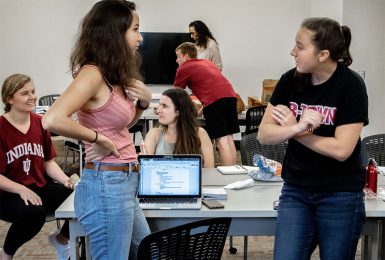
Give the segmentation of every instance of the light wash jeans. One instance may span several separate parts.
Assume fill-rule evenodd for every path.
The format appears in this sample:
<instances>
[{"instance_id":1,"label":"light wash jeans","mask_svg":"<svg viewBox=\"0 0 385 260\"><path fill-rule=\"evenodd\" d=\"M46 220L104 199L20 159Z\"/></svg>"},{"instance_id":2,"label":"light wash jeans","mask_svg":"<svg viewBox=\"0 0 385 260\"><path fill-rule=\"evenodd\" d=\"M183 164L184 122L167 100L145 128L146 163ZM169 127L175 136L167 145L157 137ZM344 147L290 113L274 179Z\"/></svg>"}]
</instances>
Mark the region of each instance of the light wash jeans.
<instances>
[{"instance_id":1,"label":"light wash jeans","mask_svg":"<svg viewBox=\"0 0 385 260\"><path fill-rule=\"evenodd\" d=\"M79 222L83 227L90 241L90 252L93 260L119 260L136 259L137 249L142 239L150 233L148 225L136 197L138 186L139 172L105 171L101 171L90 169L85 169L82 173L81 179L75 189L75 212Z\"/></svg>"},{"instance_id":2,"label":"light wash jeans","mask_svg":"<svg viewBox=\"0 0 385 260\"><path fill-rule=\"evenodd\" d=\"M365 213L364 196L363 192L320 192L309 189L291 185L284 183L280 198L275 237L274 260L308 260L317 243L319 246L321 259L332 260L345 260L354 259L357 246L365 220Z\"/></svg>"}]
</instances>

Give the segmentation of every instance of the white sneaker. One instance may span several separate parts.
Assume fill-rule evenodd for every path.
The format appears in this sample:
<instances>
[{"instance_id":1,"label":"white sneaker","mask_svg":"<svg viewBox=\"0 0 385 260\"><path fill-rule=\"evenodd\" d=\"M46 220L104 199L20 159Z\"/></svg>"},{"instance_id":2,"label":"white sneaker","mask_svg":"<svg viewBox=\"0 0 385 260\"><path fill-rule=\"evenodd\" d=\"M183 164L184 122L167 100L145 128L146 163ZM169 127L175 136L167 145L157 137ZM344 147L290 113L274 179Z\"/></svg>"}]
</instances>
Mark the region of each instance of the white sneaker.
<instances>
[{"instance_id":1,"label":"white sneaker","mask_svg":"<svg viewBox=\"0 0 385 260\"><path fill-rule=\"evenodd\" d=\"M57 236L60 232L60 230L57 230L53 232L48 236L48 239L51 245L55 247L58 260L68 260L69 258L69 251L70 247L69 244L65 245L61 244L57 239Z\"/></svg>"}]
</instances>

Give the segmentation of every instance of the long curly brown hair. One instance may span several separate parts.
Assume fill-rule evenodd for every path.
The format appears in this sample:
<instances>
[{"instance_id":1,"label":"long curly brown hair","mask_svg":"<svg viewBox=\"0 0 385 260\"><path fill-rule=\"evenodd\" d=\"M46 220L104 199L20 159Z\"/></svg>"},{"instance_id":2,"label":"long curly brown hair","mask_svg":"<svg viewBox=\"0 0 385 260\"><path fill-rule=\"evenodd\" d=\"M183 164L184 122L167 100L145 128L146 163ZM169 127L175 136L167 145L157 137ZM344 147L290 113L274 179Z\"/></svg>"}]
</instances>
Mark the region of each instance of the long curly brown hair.
<instances>
[{"instance_id":1,"label":"long curly brown hair","mask_svg":"<svg viewBox=\"0 0 385 260\"><path fill-rule=\"evenodd\" d=\"M135 5L133 2L118 0L104 0L96 3L83 19L79 29L78 36L71 54L70 63L72 74L76 75L77 71L83 66L87 64L91 64L96 65L109 83L122 86L129 85L132 79L142 79L139 69L141 63L141 59L138 53L133 51L126 42L125 33L132 23L135 9Z\"/></svg>"}]
</instances>

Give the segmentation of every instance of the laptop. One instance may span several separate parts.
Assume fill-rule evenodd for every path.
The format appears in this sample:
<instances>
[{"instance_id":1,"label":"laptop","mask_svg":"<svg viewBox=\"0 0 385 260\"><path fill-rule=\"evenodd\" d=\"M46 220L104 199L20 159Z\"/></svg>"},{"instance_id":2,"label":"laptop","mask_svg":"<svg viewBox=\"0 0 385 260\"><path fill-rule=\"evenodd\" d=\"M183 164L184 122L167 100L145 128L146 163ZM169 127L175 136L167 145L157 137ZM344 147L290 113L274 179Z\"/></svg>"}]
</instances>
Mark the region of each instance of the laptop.
<instances>
[{"instance_id":1,"label":"laptop","mask_svg":"<svg viewBox=\"0 0 385 260\"><path fill-rule=\"evenodd\" d=\"M202 160L200 155L139 155L138 159L140 166L140 177L138 195L139 203L142 209L200 209L202 202L201 198L202 164Z\"/></svg>"}]
</instances>

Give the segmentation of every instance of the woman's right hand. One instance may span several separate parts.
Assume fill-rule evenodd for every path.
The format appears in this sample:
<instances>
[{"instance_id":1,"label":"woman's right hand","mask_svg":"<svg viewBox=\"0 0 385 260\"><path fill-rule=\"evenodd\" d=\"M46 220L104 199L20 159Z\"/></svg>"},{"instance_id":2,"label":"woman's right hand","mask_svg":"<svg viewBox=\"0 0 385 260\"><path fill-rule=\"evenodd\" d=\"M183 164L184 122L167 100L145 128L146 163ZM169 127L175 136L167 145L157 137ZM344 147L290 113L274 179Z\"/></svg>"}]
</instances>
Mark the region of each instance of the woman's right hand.
<instances>
[{"instance_id":1,"label":"woman's right hand","mask_svg":"<svg viewBox=\"0 0 385 260\"><path fill-rule=\"evenodd\" d=\"M98 138L96 142L94 143L88 148L85 151L89 160L92 161L100 161L111 154L111 153L118 158L120 158L120 154L111 140L105 136L101 134L98 134Z\"/></svg>"},{"instance_id":2,"label":"woman's right hand","mask_svg":"<svg viewBox=\"0 0 385 260\"><path fill-rule=\"evenodd\" d=\"M20 196L23 200L25 203L25 205L29 205L28 201L29 202L33 205L41 205L43 204L41 198L33 191L25 186L21 185L21 187L18 192Z\"/></svg>"},{"instance_id":3,"label":"woman's right hand","mask_svg":"<svg viewBox=\"0 0 385 260\"><path fill-rule=\"evenodd\" d=\"M138 80L133 80L133 83L130 85L126 87L126 89L131 95L133 97L139 100L136 102L141 102L140 104L145 107L149 105L151 101L152 97L151 91L149 89L142 81Z\"/></svg>"},{"instance_id":4,"label":"woman's right hand","mask_svg":"<svg viewBox=\"0 0 385 260\"><path fill-rule=\"evenodd\" d=\"M299 133L307 131L312 132L316 129L322 124L324 116L319 112L313 109L308 109L304 110L300 119L297 125L298 125L299 129Z\"/></svg>"}]
</instances>

